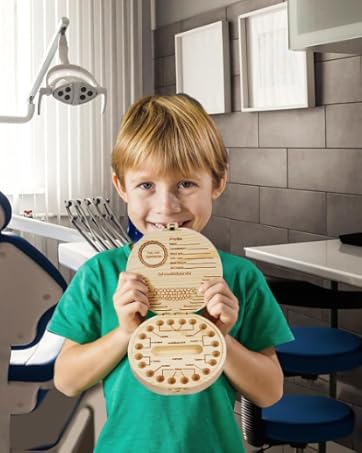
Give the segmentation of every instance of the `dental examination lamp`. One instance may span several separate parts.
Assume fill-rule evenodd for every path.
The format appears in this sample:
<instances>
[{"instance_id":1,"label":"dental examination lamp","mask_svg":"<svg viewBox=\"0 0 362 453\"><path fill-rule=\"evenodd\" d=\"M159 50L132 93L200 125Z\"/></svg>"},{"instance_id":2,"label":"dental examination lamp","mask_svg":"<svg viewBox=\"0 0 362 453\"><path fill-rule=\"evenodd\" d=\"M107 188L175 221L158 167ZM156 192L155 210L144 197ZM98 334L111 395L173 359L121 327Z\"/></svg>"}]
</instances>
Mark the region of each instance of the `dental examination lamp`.
<instances>
[{"instance_id":1,"label":"dental examination lamp","mask_svg":"<svg viewBox=\"0 0 362 453\"><path fill-rule=\"evenodd\" d=\"M54 98L64 103L72 105L80 105L92 100L98 95L103 95L102 112L104 112L107 98L107 90L99 85L92 74L82 67L68 63L68 48L65 33L69 23L69 18L63 17L59 22L57 29L51 40L48 49L30 93L28 100L28 113L24 116L0 116L0 123L24 123L28 121L33 117L35 108L34 99L39 90L38 111L38 115L40 112L40 104L43 95L53 95ZM61 64L57 65L50 69L46 77L46 88L40 88L43 79L58 48Z\"/></svg>"}]
</instances>

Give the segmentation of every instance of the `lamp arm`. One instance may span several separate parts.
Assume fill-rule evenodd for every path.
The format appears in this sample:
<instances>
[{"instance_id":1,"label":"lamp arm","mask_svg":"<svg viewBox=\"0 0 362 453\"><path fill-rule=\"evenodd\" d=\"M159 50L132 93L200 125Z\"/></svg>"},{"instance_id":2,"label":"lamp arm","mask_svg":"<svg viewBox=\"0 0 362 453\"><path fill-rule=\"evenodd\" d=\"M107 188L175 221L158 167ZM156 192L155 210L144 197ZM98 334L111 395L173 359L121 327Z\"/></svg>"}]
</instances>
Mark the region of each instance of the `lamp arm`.
<instances>
[{"instance_id":1,"label":"lamp arm","mask_svg":"<svg viewBox=\"0 0 362 453\"><path fill-rule=\"evenodd\" d=\"M58 47L58 40L59 36L64 34L69 24L69 19L63 16L58 23L57 29L52 38L50 42L47 50L46 55L40 67L38 74L32 87L29 95L28 102L28 113L24 116L0 116L0 123L24 123L30 120L33 116L35 109L35 105L32 103L38 91L44 77L45 73L46 73L55 54Z\"/></svg>"},{"instance_id":2,"label":"lamp arm","mask_svg":"<svg viewBox=\"0 0 362 453\"><path fill-rule=\"evenodd\" d=\"M39 72L37 77L30 92L29 98L29 102L32 103L38 91L45 74L46 73L55 54L58 47L58 43L59 35L64 34L69 24L69 19L65 17L62 17L58 24L58 27L51 40L48 47L45 58L41 64Z\"/></svg>"},{"instance_id":3,"label":"lamp arm","mask_svg":"<svg viewBox=\"0 0 362 453\"><path fill-rule=\"evenodd\" d=\"M0 123L18 123L18 124L27 122L28 121L33 117L35 109L35 105L30 102L30 100L29 99L27 115L23 116L0 116Z\"/></svg>"}]
</instances>

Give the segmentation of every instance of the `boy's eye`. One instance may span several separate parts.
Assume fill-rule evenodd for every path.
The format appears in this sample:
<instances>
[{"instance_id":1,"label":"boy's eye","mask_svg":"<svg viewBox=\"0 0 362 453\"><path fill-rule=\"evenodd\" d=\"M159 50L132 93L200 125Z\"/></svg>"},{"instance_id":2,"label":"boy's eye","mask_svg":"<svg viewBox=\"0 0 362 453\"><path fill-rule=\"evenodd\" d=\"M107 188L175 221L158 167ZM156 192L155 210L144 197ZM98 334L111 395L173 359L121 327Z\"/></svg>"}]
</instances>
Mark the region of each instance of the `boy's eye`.
<instances>
[{"instance_id":1,"label":"boy's eye","mask_svg":"<svg viewBox=\"0 0 362 453\"><path fill-rule=\"evenodd\" d=\"M146 183L142 183L138 186L141 187L143 189L148 190L152 188L153 184L148 182L144 182Z\"/></svg>"},{"instance_id":2,"label":"boy's eye","mask_svg":"<svg viewBox=\"0 0 362 453\"><path fill-rule=\"evenodd\" d=\"M189 188L194 187L195 184L191 181L182 181L181 183L180 181L180 186L183 188Z\"/></svg>"}]
</instances>

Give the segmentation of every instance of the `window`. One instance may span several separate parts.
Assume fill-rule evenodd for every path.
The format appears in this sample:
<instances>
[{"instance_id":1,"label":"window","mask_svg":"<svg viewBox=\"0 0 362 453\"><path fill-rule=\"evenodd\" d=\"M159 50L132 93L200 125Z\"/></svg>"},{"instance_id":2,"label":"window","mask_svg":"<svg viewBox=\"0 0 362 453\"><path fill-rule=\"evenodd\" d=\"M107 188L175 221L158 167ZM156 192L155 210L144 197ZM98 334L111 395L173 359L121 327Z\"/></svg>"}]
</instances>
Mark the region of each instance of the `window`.
<instances>
[{"instance_id":1,"label":"window","mask_svg":"<svg viewBox=\"0 0 362 453\"><path fill-rule=\"evenodd\" d=\"M13 116L26 114L26 101L31 88L32 58L30 19L31 15L31 2L22 2L21 9L16 1L0 0L0 47L1 63L0 80L1 92L0 115ZM31 153L32 133L32 128L30 123L20 125L0 123L0 190L6 193L13 193L16 188L21 186L23 192L31 192L45 190L35 168Z\"/></svg>"},{"instance_id":2,"label":"window","mask_svg":"<svg viewBox=\"0 0 362 453\"><path fill-rule=\"evenodd\" d=\"M66 32L69 49L69 62L78 65L92 73L99 84L107 89L107 105L105 113L101 113L101 96L81 106L69 106L56 100L51 96L44 96L41 105L41 115L36 114L27 124L0 124L0 190L11 196L15 213L29 208L35 213L66 215L64 200L97 196L111 197L112 190L111 175L111 153L122 115L131 103L141 95L144 79L149 78L150 68L143 69L142 48L146 54L150 54L150 15L149 2L142 0L105 1L101 0L0 0L0 79L2 91L0 115L23 115L26 110L27 97L34 82L60 18L67 17L71 21ZM57 54L49 67L59 64ZM112 207L117 213L120 202ZM46 76L40 86L46 86Z\"/></svg>"}]
</instances>

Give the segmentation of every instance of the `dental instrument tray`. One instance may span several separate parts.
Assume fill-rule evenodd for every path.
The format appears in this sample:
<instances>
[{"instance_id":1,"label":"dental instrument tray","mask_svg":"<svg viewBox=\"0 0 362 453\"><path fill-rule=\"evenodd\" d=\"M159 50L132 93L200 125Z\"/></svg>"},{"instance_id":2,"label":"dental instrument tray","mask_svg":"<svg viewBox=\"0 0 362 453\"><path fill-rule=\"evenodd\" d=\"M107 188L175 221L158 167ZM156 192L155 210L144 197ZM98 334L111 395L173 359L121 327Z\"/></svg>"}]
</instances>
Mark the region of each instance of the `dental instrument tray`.
<instances>
[{"instance_id":1,"label":"dental instrument tray","mask_svg":"<svg viewBox=\"0 0 362 453\"><path fill-rule=\"evenodd\" d=\"M223 334L211 320L194 313L205 307L204 298L198 291L201 284L213 278L222 276L222 264L216 249L208 239L196 231L185 228L178 228L176 224L170 224L164 229L148 233L134 245L128 260L127 271L142 275L147 284L150 310L156 314L139 325L132 335L128 347L128 355L130 366L136 378L147 388L156 393L166 395L189 394L198 392L210 386L222 373L226 357L226 346Z\"/></svg>"},{"instance_id":2,"label":"dental instrument tray","mask_svg":"<svg viewBox=\"0 0 362 453\"><path fill-rule=\"evenodd\" d=\"M344 234L339 236L340 239L342 243L352 245L358 246L362 246L362 232L356 232L358 233Z\"/></svg>"},{"instance_id":3,"label":"dental instrument tray","mask_svg":"<svg viewBox=\"0 0 362 453\"><path fill-rule=\"evenodd\" d=\"M65 206L71 223L91 246L98 252L109 249L116 248L131 242L130 238L115 215L110 206L110 200L99 196L94 198L85 198L82 203L82 199L70 200L65 200Z\"/></svg>"}]
</instances>

